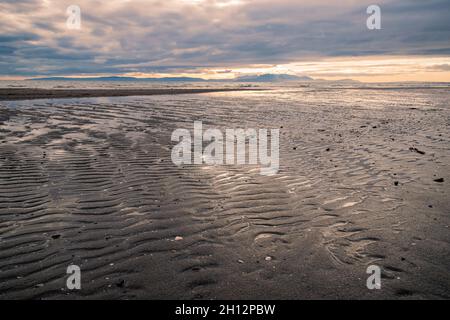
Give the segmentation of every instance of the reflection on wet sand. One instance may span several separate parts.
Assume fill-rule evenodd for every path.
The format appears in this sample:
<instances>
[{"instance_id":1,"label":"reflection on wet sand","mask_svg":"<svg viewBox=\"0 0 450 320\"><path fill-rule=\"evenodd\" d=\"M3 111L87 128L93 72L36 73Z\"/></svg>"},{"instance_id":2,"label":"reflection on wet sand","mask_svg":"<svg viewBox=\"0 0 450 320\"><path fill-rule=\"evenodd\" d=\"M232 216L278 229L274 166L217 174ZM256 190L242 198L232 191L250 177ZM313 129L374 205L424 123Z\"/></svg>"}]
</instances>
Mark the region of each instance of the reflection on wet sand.
<instances>
[{"instance_id":1,"label":"reflection on wet sand","mask_svg":"<svg viewBox=\"0 0 450 320\"><path fill-rule=\"evenodd\" d=\"M350 90L344 89L283 88L269 91L211 93L194 95L27 101L0 104L0 298L205 298L395 298L450 297L448 266L450 262L449 169L450 163L449 94L446 89L390 90ZM259 166L207 166L185 165L177 168L171 161L171 132L178 128L190 128L196 119L213 128L280 128L280 172L272 177L260 175ZM65 287L66 267L72 263L80 265L83 276L83 291L69 291ZM369 291L366 287L366 269L371 263L382 267L382 290ZM422 154L409 149L424 150Z\"/></svg>"}]
</instances>

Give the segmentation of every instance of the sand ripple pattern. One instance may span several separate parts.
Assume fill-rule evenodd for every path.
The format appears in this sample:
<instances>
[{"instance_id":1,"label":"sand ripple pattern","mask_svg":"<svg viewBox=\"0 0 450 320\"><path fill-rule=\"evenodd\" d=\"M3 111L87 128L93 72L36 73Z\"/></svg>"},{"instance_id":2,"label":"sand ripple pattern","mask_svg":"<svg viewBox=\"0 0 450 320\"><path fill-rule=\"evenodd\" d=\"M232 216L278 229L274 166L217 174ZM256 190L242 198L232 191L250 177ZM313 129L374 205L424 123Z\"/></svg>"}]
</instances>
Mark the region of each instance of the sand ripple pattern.
<instances>
[{"instance_id":1,"label":"sand ripple pattern","mask_svg":"<svg viewBox=\"0 0 450 320\"><path fill-rule=\"evenodd\" d=\"M266 92L235 92L194 95L35 101L0 104L0 298L69 299L187 298L192 299L247 298L450 298L450 203L449 199L450 163L450 95L445 89L411 90L299 90L291 88ZM206 128L280 128L280 173L272 177L260 176L258 166L174 166L170 160L171 132L178 127L192 130L194 120L202 120ZM383 289L373 293L365 288L366 269L369 264L381 265L383 272ZM82 271L82 291L70 291L65 287L67 265L78 264ZM442 177L445 183L432 181Z\"/></svg>"}]
</instances>

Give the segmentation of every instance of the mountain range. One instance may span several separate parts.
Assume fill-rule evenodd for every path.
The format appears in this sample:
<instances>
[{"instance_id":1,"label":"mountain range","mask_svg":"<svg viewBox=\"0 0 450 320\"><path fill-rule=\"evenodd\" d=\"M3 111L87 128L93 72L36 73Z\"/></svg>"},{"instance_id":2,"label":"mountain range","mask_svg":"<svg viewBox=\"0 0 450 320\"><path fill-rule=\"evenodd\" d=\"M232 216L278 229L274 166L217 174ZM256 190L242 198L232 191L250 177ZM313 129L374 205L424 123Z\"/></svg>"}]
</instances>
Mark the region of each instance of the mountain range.
<instances>
[{"instance_id":1,"label":"mountain range","mask_svg":"<svg viewBox=\"0 0 450 320\"><path fill-rule=\"evenodd\" d=\"M146 78L124 77L119 76L103 77L78 78L68 77L54 77L38 78L28 79L26 80L41 81L43 80L48 81L128 81L151 82L274 82L297 81L311 81L315 79L305 76L298 76L286 74L263 74L261 75L242 76L229 80L216 79L206 80L201 78L189 77L173 77L151 78Z\"/></svg>"}]
</instances>

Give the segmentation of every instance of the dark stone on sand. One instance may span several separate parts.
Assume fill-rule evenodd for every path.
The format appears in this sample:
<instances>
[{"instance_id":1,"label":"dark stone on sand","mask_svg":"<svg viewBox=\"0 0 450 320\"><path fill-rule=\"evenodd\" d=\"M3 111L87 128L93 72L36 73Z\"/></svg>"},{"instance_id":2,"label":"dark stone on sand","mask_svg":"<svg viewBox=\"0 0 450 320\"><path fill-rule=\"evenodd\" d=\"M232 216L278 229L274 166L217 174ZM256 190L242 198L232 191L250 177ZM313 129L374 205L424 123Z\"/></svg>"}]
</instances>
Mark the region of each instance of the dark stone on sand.
<instances>
[{"instance_id":1,"label":"dark stone on sand","mask_svg":"<svg viewBox=\"0 0 450 320\"><path fill-rule=\"evenodd\" d=\"M125 285L125 280L121 279L117 284L116 282L116 286L120 288L123 288Z\"/></svg>"},{"instance_id":2,"label":"dark stone on sand","mask_svg":"<svg viewBox=\"0 0 450 320\"><path fill-rule=\"evenodd\" d=\"M330 151L330 148L327 148L326 151Z\"/></svg>"},{"instance_id":3,"label":"dark stone on sand","mask_svg":"<svg viewBox=\"0 0 450 320\"><path fill-rule=\"evenodd\" d=\"M444 182L444 178L437 178L439 179L434 179L434 182L443 183Z\"/></svg>"},{"instance_id":4,"label":"dark stone on sand","mask_svg":"<svg viewBox=\"0 0 450 320\"><path fill-rule=\"evenodd\" d=\"M411 147L408 149L412 152L416 152L422 155L426 154L425 153L425 152L418 149L414 147Z\"/></svg>"},{"instance_id":5,"label":"dark stone on sand","mask_svg":"<svg viewBox=\"0 0 450 320\"><path fill-rule=\"evenodd\" d=\"M57 239L58 239L62 236L59 234L54 234L56 235L52 235L51 238L56 240Z\"/></svg>"},{"instance_id":6,"label":"dark stone on sand","mask_svg":"<svg viewBox=\"0 0 450 320\"><path fill-rule=\"evenodd\" d=\"M398 186L399 184L398 180L397 182L396 180L394 183L395 186Z\"/></svg>"}]
</instances>

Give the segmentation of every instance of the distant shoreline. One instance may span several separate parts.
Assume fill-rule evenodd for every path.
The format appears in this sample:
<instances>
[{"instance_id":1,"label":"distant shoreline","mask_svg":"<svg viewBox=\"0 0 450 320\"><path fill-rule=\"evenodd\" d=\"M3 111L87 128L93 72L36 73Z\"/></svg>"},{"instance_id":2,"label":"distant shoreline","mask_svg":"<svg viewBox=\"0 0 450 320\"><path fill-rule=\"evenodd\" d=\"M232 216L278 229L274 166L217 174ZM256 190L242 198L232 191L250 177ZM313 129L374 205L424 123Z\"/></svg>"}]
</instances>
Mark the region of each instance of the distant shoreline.
<instances>
[{"instance_id":1,"label":"distant shoreline","mask_svg":"<svg viewBox=\"0 0 450 320\"><path fill-rule=\"evenodd\" d=\"M43 99L68 98L110 97L129 96L167 95L184 94L212 93L217 92L242 91L255 91L266 90L268 89L254 88L208 88L186 89L179 88L167 89L50 89L28 88L0 88L0 101L13 101L20 100Z\"/></svg>"}]
</instances>

